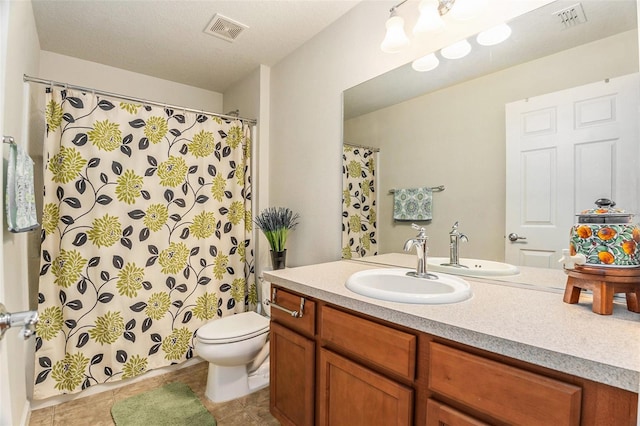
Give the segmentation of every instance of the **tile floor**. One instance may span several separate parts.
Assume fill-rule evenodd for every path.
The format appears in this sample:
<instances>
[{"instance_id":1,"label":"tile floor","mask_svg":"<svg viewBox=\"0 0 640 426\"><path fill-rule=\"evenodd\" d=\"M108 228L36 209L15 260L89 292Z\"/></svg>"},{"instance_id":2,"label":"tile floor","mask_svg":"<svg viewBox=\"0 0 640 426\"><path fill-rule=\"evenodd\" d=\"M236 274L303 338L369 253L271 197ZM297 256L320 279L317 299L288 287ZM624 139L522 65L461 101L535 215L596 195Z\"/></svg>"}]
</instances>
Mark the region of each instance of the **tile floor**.
<instances>
[{"instance_id":1,"label":"tile floor","mask_svg":"<svg viewBox=\"0 0 640 426\"><path fill-rule=\"evenodd\" d=\"M267 388L239 399L223 403L213 403L204 396L207 376L207 363L203 362L192 366L151 378L113 390L78 399L54 406L36 410L31 413L29 426L83 426L87 425L96 426L114 426L110 411L114 402L175 381L180 381L188 385L199 397L204 406L213 414L217 421L218 426L275 426L280 424L269 414L269 392Z\"/></svg>"}]
</instances>

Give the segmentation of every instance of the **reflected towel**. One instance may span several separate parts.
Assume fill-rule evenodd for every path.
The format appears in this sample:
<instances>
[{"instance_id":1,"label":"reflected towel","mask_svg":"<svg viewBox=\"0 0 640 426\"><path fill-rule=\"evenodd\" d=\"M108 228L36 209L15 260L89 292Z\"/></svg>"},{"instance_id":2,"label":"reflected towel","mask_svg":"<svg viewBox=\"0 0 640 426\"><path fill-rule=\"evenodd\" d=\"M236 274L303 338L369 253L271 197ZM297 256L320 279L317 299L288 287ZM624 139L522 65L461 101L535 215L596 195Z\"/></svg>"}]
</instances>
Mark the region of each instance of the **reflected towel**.
<instances>
[{"instance_id":1,"label":"reflected towel","mask_svg":"<svg viewBox=\"0 0 640 426\"><path fill-rule=\"evenodd\" d=\"M394 209L393 216L394 220L403 221L409 221L432 220L432 189L429 187L422 187L420 188L396 189L394 193Z\"/></svg>"},{"instance_id":2,"label":"reflected towel","mask_svg":"<svg viewBox=\"0 0 640 426\"><path fill-rule=\"evenodd\" d=\"M35 200L33 168L33 161L24 150L23 148L15 144L10 144L10 150L7 168L6 198L5 202L8 230L12 232L24 232L32 230L39 226L37 221Z\"/></svg>"}]
</instances>

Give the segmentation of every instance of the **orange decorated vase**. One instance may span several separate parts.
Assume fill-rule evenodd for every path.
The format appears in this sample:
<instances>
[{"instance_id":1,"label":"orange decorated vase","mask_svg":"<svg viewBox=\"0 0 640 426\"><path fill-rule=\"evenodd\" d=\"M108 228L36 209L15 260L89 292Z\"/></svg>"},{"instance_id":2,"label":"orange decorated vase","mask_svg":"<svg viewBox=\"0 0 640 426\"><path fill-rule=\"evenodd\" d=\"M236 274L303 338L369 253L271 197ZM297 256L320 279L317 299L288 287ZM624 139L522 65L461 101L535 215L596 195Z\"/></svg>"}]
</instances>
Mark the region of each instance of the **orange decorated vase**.
<instances>
[{"instance_id":1,"label":"orange decorated vase","mask_svg":"<svg viewBox=\"0 0 640 426\"><path fill-rule=\"evenodd\" d=\"M570 235L570 250L571 254L581 253L586 257L586 265L606 267L635 267L640 266L640 226L631 223L633 215L626 213L622 210L613 208L615 203L607 199L601 199L596 201L597 208L583 211L578 216L578 223L573 226Z\"/></svg>"}]
</instances>

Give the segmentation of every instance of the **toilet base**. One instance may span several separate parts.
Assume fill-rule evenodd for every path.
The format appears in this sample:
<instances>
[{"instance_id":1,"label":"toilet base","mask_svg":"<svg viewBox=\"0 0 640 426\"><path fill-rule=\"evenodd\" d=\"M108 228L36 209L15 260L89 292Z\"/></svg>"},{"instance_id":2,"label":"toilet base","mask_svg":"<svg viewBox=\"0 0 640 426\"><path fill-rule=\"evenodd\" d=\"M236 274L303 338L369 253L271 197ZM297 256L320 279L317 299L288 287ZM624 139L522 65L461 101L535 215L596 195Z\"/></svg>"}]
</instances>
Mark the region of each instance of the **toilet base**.
<instances>
[{"instance_id":1,"label":"toilet base","mask_svg":"<svg viewBox=\"0 0 640 426\"><path fill-rule=\"evenodd\" d=\"M249 375L247 373L247 365L242 365L229 367L216 365L209 363L207 383L205 392L205 396L210 400L215 403L228 401L242 397L266 387L269 383L269 365L267 359L258 369Z\"/></svg>"}]
</instances>

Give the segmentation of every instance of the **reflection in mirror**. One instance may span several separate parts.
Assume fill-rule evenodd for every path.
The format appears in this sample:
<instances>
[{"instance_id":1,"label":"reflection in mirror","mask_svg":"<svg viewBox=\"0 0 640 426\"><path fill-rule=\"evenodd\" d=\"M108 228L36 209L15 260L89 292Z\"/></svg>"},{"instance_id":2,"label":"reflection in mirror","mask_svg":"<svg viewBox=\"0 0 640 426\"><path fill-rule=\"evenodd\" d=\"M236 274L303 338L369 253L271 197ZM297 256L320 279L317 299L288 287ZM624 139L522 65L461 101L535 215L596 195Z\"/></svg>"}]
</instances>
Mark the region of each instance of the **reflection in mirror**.
<instances>
[{"instance_id":1,"label":"reflection in mirror","mask_svg":"<svg viewBox=\"0 0 640 426\"><path fill-rule=\"evenodd\" d=\"M505 104L638 72L638 42L635 0L610 1L584 0L582 4L588 22L566 29L554 12L573 5L576 1L557 1L510 21L512 35L505 43L490 47L478 46L472 37L473 50L470 55L457 61L440 58L440 66L432 71L421 73L414 71L408 64L344 92L344 143L379 148L378 175L377 238L379 254L401 252L405 241L414 235L410 222L394 221L391 189L445 185L446 191L433 194L433 220L419 223L427 228L431 256L447 257L449 253L449 229L458 220L460 229L469 239L459 247L460 257L504 261L506 232L505 226L506 198L506 159ZM590 205L573 205L561 213L572 223L574 214ZM550 256L545 263L534 266L560 267ZM566 245L552 250L568 247L569 227L559 230L566 238ZM639 206L630 206L618 206L631 210ZM635 155L635 170L639 169Z\"/></svg>"},{"instance_id":2,"label":"reflection in mirror","mask_svg":"<svg viewBox=\"0 0 640 426\"><path fill-rule=\"evenodd\" d=\"M342 197L343 203L342 224L342 259L354 259L369 256L374 256L378 254L377 240L376 217L378 196L377 187L377 177L376 168L378 163L377 156L379 149L363 146L343 144L343 162L342 175L343 186Z\"/></svg>"}]
</instances>

